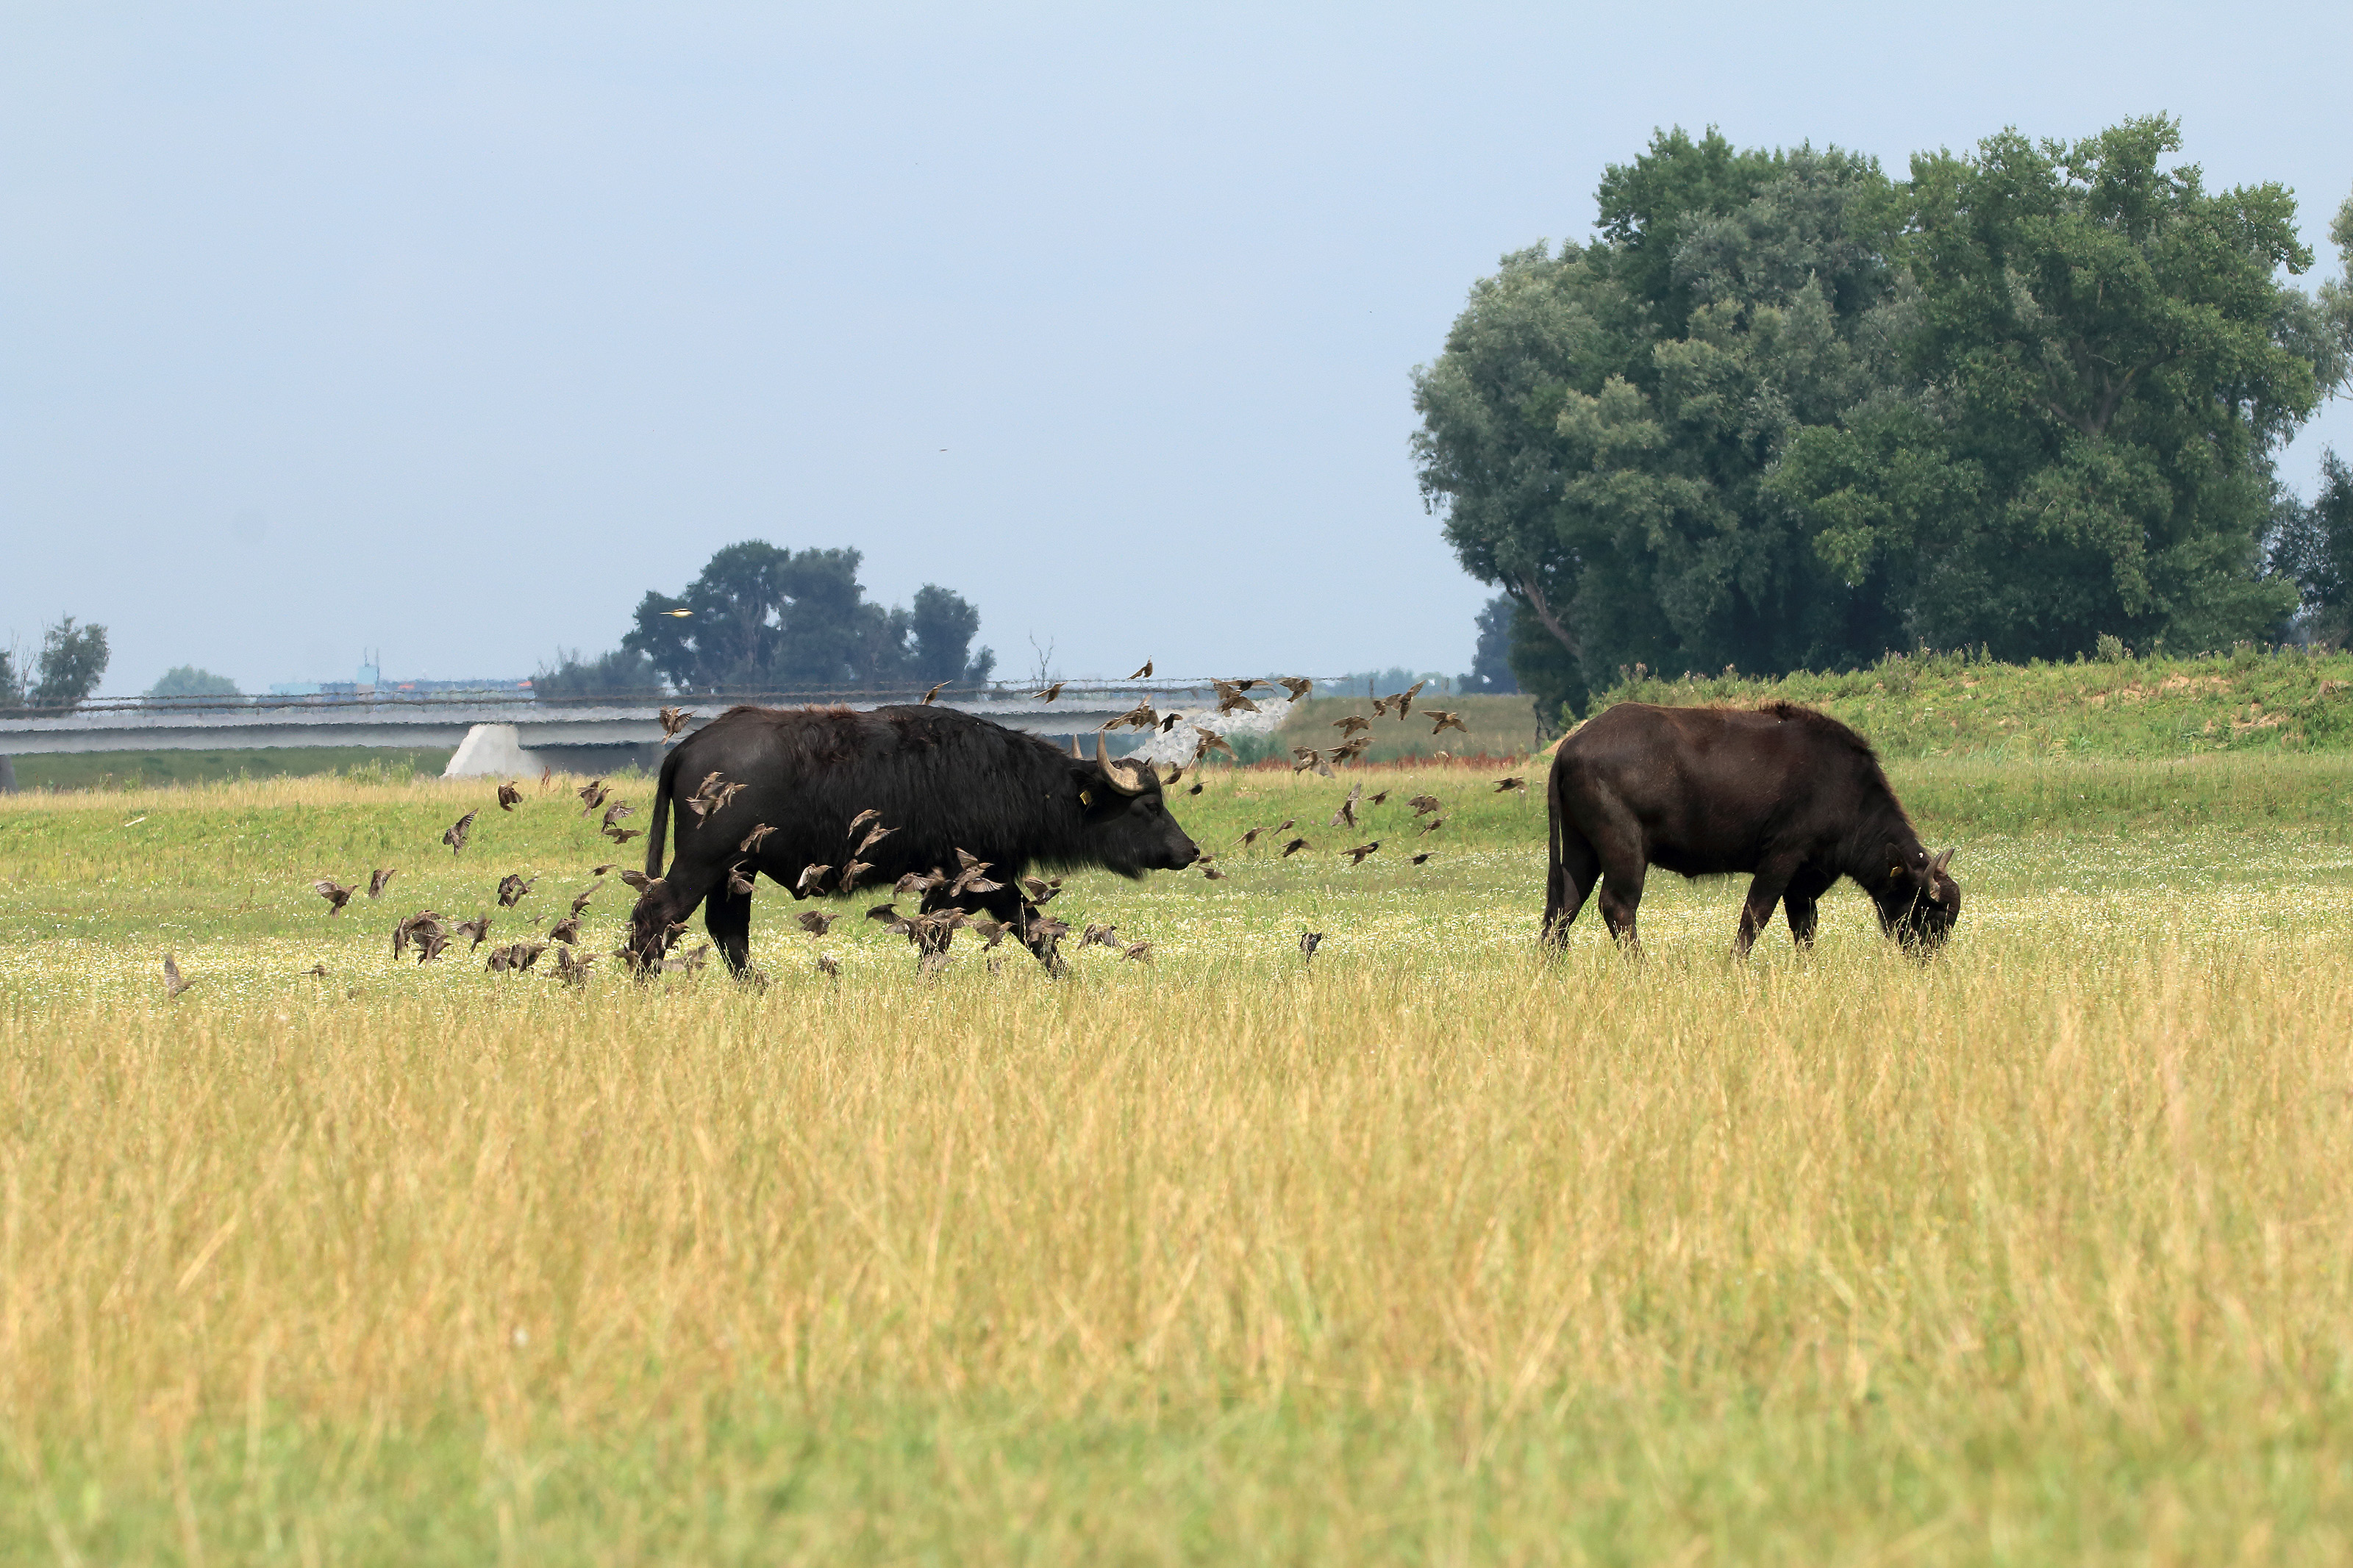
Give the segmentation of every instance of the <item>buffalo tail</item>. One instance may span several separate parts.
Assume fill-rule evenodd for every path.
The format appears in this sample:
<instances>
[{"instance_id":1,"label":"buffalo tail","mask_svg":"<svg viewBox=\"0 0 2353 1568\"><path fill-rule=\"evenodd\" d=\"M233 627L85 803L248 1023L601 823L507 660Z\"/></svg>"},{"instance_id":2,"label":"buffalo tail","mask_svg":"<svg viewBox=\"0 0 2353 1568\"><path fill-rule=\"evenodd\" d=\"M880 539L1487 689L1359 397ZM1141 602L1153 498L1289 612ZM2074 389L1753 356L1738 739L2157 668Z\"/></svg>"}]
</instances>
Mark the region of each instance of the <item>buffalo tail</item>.
<instances>
[{"instance_id":1,"label":"buffalo tail","mask_svg":"<svg viewBox=\"0 0 2353 1568\"><path fill-rule=\"evenodd\" d=\"M1560 940L1561 934L1554 927L1567 903L1562 826L1565 814L1561 788L1558 752L1546 773L1546 800L1548 821L1548 861L1546 883L1546 907L1542 937L1547 942Z\"/></svg>"},{"instance_id":2,"label":"buffalo tail","mask_svg":"<svg viewBox=\"0 0 2353 1568\"><path fill-rule=\"evenodd\" d=\"M681 752L674 750L664 759L658 774L658 784L649 827L645 873L649 879L662 876L665 840L667 837L672 794Z\"/></svg>"}]
</instances>

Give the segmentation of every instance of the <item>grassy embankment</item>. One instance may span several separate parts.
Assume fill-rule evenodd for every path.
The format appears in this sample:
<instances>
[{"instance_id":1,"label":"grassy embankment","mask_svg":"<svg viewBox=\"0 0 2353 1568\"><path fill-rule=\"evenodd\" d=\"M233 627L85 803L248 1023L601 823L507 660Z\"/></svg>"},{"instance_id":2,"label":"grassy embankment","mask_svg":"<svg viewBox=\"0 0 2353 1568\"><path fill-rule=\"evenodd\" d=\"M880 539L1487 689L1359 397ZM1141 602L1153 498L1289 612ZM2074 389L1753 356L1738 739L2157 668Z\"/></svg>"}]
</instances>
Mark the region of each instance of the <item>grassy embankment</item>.
<instances>
[{"instance_id":1,"label":"grassy embankment","mask_svg":"<svg viewBox=\"0 0 2353 1568\"><path fill-rule=\"evenodd\" d=\"M1654 879L1644 909L1649 960L1624 963L1588 921L1557 962L1534 954L1543 805L1466 768L1368 769L1362 835L1323 826L1352 780L1228 769L1175 807L1230 877L1077 878L1059 908L1155 942L1149 967L1091 948L1065 984L965 954L939 984L917 984L904 945L854 917L815 943L764 893L755 955L776 984L497 981L470 961L393 965L386 929L421 905L470 915L508 869L546 877L493 939L543 922L608 852L560 793L482 815L461 858L436 840L489 784L294 780L0 802L0 1560L271 1562L1186 1561L2338 1562L2353 1546L2353 758L2265 752L2089 761L2051 752L1895 762L1896 783L1932 841L1958 843L1969 904L1954 947L1927 967L1888 952L1852 890L1833 893L1810 961L1777 932L1746 967L1726 962L1739 886ZM386 900L330 919L307 881L401 866ZM1289 816L1314 847L1285 860L1231 840ZM1399 801L1425 788L1447 801L1446 827L1419 837ZM196 984L166 1005L155 964L168 947ZM610 946L627 895L594 905L592 945ZM1354 871L1337 849L1371 837L1384 848Z\"/></svg>"},{"instance_id":2,"label":"grassy embankment","mask_svg":"<svg viewBox=\"0 0 2353 1568\"><path fill-rule=\"evenodd\" d=\"M1588 705L1588 714L1619 701L1751 703L1778 699L1817 707L1860 729L1888 758L2078 756L2161 758L2255 750L2345 750L2353 747L2353 654L2310 655L2245 648L2233 655L2013 666L1970 660L1963 655L1894 656L1863 670L1770 679L1626 679Z\"/></svg>"}]
</instances>

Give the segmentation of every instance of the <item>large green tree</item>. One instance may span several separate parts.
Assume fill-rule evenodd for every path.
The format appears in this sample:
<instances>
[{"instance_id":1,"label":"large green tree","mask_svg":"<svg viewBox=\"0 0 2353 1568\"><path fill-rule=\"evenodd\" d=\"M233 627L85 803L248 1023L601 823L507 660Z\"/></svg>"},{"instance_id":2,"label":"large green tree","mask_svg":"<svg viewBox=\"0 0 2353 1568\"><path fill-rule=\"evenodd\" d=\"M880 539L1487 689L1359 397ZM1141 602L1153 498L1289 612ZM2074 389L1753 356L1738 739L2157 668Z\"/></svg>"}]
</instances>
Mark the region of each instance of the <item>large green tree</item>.
<instances>
[{"instance_id":1,"label":"large green tree","mask_svg":"<svg viewBox=\"0 0 2353 1568\"><path fill-rule=\"evenodd\" d=\"M2273 452L2316 407L2336 362L2310 301L2274 276L2309 268L2312 255L2295 238L2293 198L2276 184L2209 193L2196 166L2164 164L2180 142L2176 122L2156 116L2065 144L2002 132L1968 155L1919 156L1903 193L1899 252L1918 299L1918 322L1905 339L1903 387L1795 440L1773 487L1808 518L1819 552L1849 583L1884 571L1916 636L1936 646L1984 642L2007 658L2079 652L2104 632L2190 651L2263 636L2295 605L2294 584L2263 575L2261 539L2271 512Z\"/></svg>"},{"instance_id":2,"label":"large green tree","mask_svg":"<svg viewBox=\"0 0 2353 1568\"><path fill-rule=\"evenodd\" d=\"M2276 185L2208 194L2194 168L2163 166L2179 130L2159 119L2132 121L2072 146L1992 137L1971 155L1920 157L1900 184L1867 159L1836 150L1738 151L1718 134L1660 133L1641 156L1604 174L1594 241L1517 251L1475 287L1437 363L1415 372L1416 454L1425 496L1467 569L1514 600L1513 668L1532 690L1573 700L1637 661L1663 671L1849 666L1898 647L1986 642L2008 658L2074 652L2105 632L2189 648L2219 646L2276 624L2295 592L2262 567L2274 451L2345 366L2342 289L2314 301L2273 276L2310 263L2293 236L2293 203Z\"/></svg>"},{"instance_id":3,"label":"large green tree","mask_svg":"<svg viewBox=\"0 0 2353 1568\"><path fill-rule=\"evenodd\" d=\"M1835 150L1738 153L1714 131L1699 140L1663 132L1633 164L1611 167L1601 186L1601 235L1592 245L1517 251L1475 289L1438 363L1416 372L1417 455L1426 500L1446 513L1447 536L1472 574L1502 587L1516 605L1514 670L1540 697L1574 699L1631 662L1661 668L1778 668L1873 656L1896 633L1878 584L1845 584L1811 549L1799 515L1764 483L1793 432L1851 405L1887 380L1906 303L1885 255L1888 184L1872 161Z\"/></svg>"}]
</instances>

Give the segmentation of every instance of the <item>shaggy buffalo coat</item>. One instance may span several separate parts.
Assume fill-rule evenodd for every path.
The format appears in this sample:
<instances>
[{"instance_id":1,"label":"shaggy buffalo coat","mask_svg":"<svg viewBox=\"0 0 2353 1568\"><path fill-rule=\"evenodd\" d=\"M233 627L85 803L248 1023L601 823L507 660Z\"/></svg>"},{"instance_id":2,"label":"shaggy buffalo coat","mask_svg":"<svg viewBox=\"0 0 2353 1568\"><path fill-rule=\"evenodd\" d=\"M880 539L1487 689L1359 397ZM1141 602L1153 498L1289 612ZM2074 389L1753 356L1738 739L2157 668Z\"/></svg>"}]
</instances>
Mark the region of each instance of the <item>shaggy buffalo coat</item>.
<instances>
[{"instance_id":1,"label":"shaggy buffalo coat","mask_svg":"<svg viewBox=\"0 0 2353 1568\"><path fill-rule=\"evenodd\" d=\"M1783 702L1749 710L1618 704L1582 726L1559 746L1546 789L1551 837L1544 934L1559 944L1598 881L1602 918L1620 942L1637 944L1636 915L1648 868L1654 866L1692 877L1746 872L1754 876L1741 918L1736 950L1744 957L1780 902L1796 942L1810 945L1816 929L1818 899L1842 875L1853 879L1873 900L1884 930L1914 947L1941 942L1960 912L1960 888L1945 871L1953 851L1930 857L1906 817L1868 742L1828 715Z\"/></svg>"},{"instance_id":2,"label":"shaggy buffalo coat","mask_svg":"<svg viewBox=\"0 0 2353 1568\"><path fill-rule=\"evenodd\" d=\"M752 897L729 891L731 868L764 875L794 893L807 867L832 867L818 887L831 896L856 844L848 825L869 809L892 832L868 851L857 890L873 897L910 872L958 871L960 848L987 863L997 891L949 897L944 886L925 895L923 911L953 906L1010 922L1050 967L1055 963L1051 939L1030 939L1035 909L1023 900L1017 878L1027 871L1099 868L1130 877L1191 865L1199 852L1166 810L1157 777L1147 765L1079 760L1039 738L954 709L911 704L860 712L843 707L732 708L693 732L663 761L649 824L646 875L662 879L641 896L633 912L629 952L641 964L658 958L699 903L712 940L733 970L747 963ZM700 819L685 801L711 773L744 786L724 806ZM751 852L739 847L759 824L774 828ZM663 857L675 809L675 847L665 872Z\"/></svg>"}]
</instances>

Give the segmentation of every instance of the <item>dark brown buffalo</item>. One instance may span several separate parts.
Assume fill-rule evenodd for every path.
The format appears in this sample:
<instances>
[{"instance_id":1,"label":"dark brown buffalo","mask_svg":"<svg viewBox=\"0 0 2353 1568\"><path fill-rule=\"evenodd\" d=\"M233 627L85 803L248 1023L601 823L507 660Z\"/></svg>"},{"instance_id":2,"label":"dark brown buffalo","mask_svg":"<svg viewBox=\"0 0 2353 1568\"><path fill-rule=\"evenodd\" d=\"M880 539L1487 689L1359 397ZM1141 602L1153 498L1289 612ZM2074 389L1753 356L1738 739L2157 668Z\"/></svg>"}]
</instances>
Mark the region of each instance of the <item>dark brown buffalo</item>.
<instances>
[{"instance_id":1,"label":"dark brown buffalo","mask_svg":"<svg viewBox=\"0 0 2353 1568\"><path fill-rule=\"evenodd\" d=\"M888 890L905 873L959 872L959 849L988 864L989 890L930 889L920 906L925 913L955 907L1011 924L1049 968L1060 969L1051 937L1032 932L1037 911L1017 879L1029 869L1104 868L1137 879L1152 869L1183 869L1199 852L1166 809L1158 774L1144 763L1104 757L1100 739L1092 762L1064 753L1044 740L951 708L907 704L859 712L843 707L732 708L695 731L663 761L650 817L645 875L655 879L634 909L628 953L641 970L657 961L699 904L711 936L731 968L741 972L747 959L753 897L730 884L765 875L800 900L802 872L815 866L830 868L811 892L841 895L839 878L864 836L849 829L861 816L892 831L860 856L859 891ZM715 773L724 804L698 809L687 804ZM663 865L675 812L674 850Z\"/></svg>"},{"instance_id":2,"label":"dark brown buffalo","mask_svg":"<svg viewBox=\"0 0 2353 1568\"><path fill-rule=\"evenodd\" d=\"M1884 931L1917 951L1943 942L1961 910L1961 889L1947 872L1951 848L1931 858L1912 826L1867 742L1827 715L1784 702L1753 710L1616 705L1577 729L1559 748L1549 776L1550 856L1546 889L1546 941L1558 945L1599 879L1602 917L1621 943L1637 946L1636 915L1648 867L1656 866L1688 877L1752 873L1736 945L1744 957L1780 902L1796 942L1811 943L1819 898L1843 874L1872 897Z\"/></svg>"}]
</instances>

